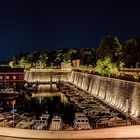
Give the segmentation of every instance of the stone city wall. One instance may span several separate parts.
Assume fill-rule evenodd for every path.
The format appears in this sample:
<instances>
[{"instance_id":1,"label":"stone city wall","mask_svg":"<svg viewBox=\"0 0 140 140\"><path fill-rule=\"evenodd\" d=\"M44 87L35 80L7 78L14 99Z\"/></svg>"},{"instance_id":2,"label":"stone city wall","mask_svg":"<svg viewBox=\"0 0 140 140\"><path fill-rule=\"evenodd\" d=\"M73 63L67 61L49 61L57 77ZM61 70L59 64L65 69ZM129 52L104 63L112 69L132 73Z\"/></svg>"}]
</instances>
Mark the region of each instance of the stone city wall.
<instances>
[{"instance_id":1,"label":"stone city wall","mask_svg":"<svg viewBox=\"0 0 140 140\"><path fill-rule=\"evenodd\" d=\"M125 112L129 113L129 115L137 119L139 119L140 117L140 83L127 81L123 80L115 79L101 76L93 75L85 73L79 72L72 72L69 81L70 82L84 90L91 94L110 105L113 106L119 110L120 110L125 113Z\"/></svg>"},{"instance_id":2,"label":"stone city wall","mask_svg":"<svg viewBox=\"0 0 140 140\"><path fill-rule=\"evenodd\" d=\"M60 71L56 70L51 71L47 70L46 71L44 70L36 70L36 71L31 70L29 71L25 71L24 81L25 80L27 82L51 82L49 81L53 82L64 81L68 81L70 73L71 72L64 71L58 70Z\"/></svg>"},{"instance_id":3,"label":"stone city wall","mask_svg":"<svg viewBox=\"0 0 140 140\"><path fill-rule=\"evenodd\" d=\"M39 71L26 71L25 74L25 81L30 82L37 82L35 81L42 82L53 81L51 82L64 81L68 81L72 83L80 88L84 90L103 101L108 104L115 107L115 108L120 110L125 113L128 112L130 116L131 116L137 119L140 118L140 83L123 80L116 79L112 78L95 75L80 72L76 72L72 71L71 74L69 71L68 73L60 71L61 72L51 72L45 71L47 72Z\"/></svg>"}]
</instances>

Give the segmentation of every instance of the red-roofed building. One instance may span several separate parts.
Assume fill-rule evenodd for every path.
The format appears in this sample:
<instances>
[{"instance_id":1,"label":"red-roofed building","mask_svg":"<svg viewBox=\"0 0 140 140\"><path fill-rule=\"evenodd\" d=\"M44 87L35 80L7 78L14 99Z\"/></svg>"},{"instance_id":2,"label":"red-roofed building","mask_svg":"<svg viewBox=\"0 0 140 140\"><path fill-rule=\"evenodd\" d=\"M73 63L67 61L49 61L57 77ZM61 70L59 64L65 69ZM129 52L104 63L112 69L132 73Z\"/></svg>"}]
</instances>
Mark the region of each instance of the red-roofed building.
<instances>
[{"instance_id":1,"label":"red-roofed building","mask_svg":"<svg viewBox=\"0 0 140 140\"><path fill-rule=\"evenodd\" d=\"M6 88L10 86L19 87L23 86L24 82L24 69L22 68L13 68L6 66L0 66L0 88Z\"/></svg>"}]
</instances>

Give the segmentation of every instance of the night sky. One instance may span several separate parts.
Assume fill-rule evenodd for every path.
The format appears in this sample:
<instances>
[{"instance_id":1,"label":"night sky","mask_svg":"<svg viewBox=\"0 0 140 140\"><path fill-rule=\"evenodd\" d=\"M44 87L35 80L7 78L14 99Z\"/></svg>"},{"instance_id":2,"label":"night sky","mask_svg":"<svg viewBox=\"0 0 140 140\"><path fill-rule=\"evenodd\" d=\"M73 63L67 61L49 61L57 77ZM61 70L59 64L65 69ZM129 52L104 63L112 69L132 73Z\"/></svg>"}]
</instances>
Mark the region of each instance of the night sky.
<instances>
[{"instance_id":1,"label":"night sky","mask_svg":"<svg viewBox=\"0 0 140 140\"><path fill-rule=\"evenodd\" d=\"M140 38L140 2L135 0L77 0L55 0L57 1L51 0L1 0L0 3L0 61L6 61L10 59L16 53L18 54L22 52L35 51L39 50L44 51L48 51L55 50L59 48L98 48L101 38L106 35L111 34L117 36L120 41L122 42L130 38Z\"/></svg>"}]
</instances>

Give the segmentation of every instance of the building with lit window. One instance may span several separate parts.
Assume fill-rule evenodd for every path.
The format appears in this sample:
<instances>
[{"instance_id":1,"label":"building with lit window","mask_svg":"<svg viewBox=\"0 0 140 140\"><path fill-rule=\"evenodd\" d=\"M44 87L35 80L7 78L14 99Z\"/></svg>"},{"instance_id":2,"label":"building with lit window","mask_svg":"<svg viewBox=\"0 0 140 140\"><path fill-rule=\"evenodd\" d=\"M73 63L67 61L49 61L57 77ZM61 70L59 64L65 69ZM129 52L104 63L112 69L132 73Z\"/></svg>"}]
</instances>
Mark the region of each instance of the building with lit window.
<instances>
[{"instance_id":1,"label":"building with lit window","mask_svg":"<svg viewBox=\"0 0 140 140\"><path fill-rule=\"evenodd\" d=\"M6 66L0 66L0 88L6 88L10 86L19 87L23 86L24 82L24 69L22 68L13 68Z\"/></svg>"}]
</instances>

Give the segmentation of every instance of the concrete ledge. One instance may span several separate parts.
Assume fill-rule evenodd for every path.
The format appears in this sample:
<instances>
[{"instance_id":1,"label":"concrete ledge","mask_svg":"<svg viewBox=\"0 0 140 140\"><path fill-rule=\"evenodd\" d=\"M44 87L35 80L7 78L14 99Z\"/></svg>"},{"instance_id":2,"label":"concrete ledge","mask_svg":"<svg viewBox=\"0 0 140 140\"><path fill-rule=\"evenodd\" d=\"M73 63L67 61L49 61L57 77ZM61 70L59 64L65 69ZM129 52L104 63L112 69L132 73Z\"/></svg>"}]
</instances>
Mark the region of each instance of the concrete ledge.
<instances>
[{"instance_id":1,"label":"concrete ledge","mask_svg":"<svg viewBox=\"0 0 140 140\"><path fill-rule=\"evenodd\" d=\"M136 139L140 138L140 125L136 125L138 126L129 126L114 128L98 129L94 130L78 131L44 131L36 130L24 129L8 128L0 127L0 136L9 137L20 138L37 139L72 139L83 139L81 140L88 139L103 139L109 138L109 139L113 138L117 139L118 138L125 138L123 139L130 138Z\"/></svg>"}]
</instances>

